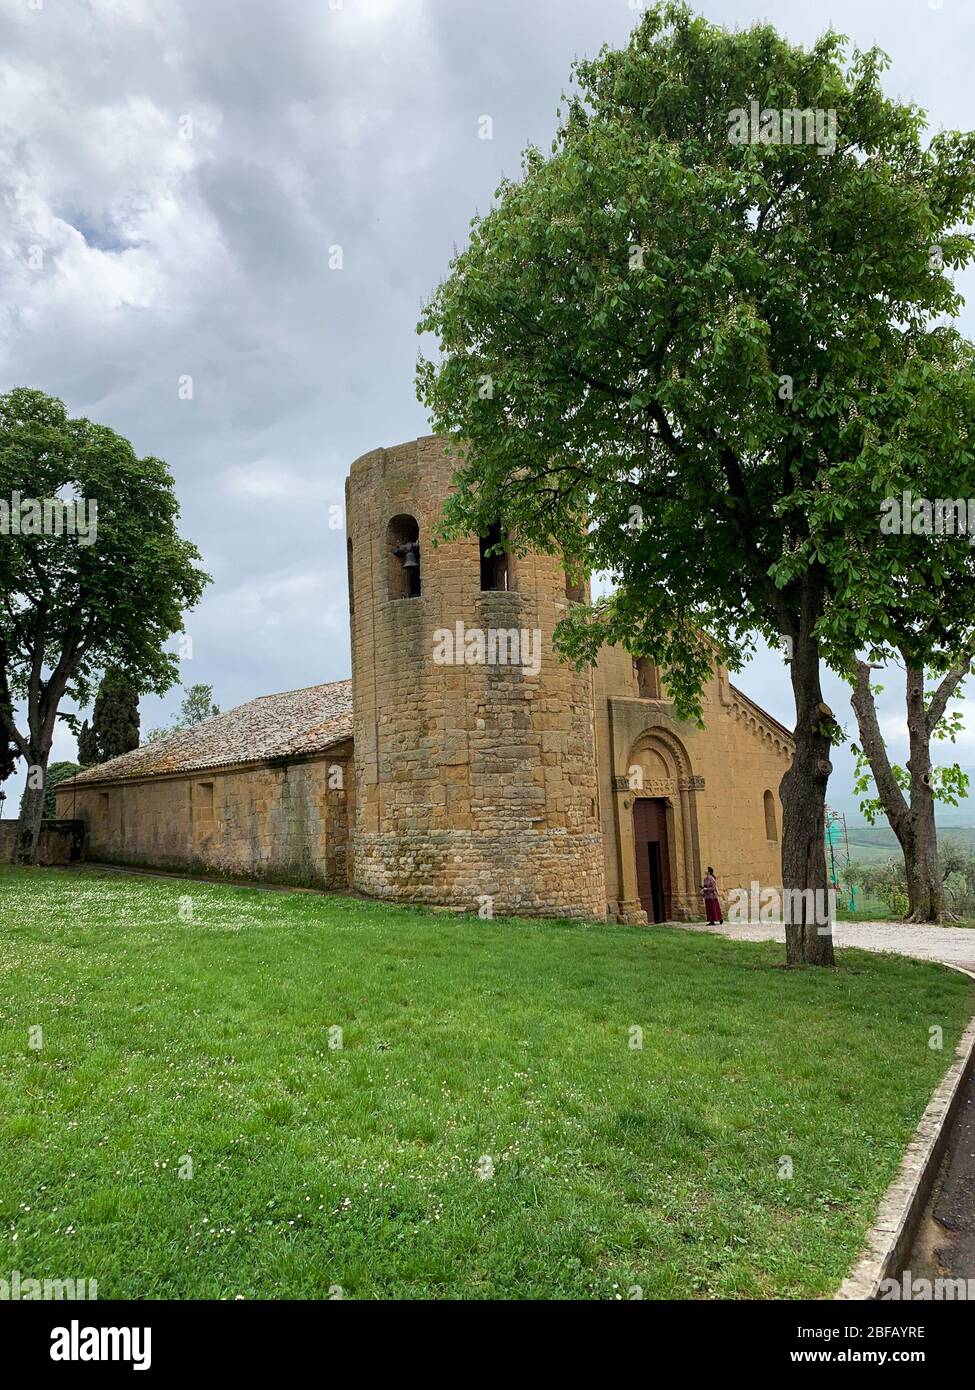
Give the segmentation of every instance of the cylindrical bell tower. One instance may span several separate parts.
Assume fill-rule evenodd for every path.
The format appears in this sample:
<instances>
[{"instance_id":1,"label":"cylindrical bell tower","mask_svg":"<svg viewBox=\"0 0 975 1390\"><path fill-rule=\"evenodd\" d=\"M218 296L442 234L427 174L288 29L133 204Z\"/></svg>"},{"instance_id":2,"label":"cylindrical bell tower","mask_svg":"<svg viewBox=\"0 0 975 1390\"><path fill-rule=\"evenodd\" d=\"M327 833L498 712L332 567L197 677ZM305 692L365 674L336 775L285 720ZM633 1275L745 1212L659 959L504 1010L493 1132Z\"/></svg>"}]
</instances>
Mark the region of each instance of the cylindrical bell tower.
<instances>
[{"instance_id":1,"label":"cylindrical bell tower","mask_svg":"<svg viewBox=\"0 0 975 1390\"><path fill-rule=\"evenodd\" d=\"M476 910L603 918L606 909L598 798L591 675L561 662L552 647L553 630L574 595L555 556L493 557L484 553L497 536L431 545L431 533L442 511L454 466L440 437L430 436L365 455L353 463L347 483L356 785L352 883L359 891L382 898L454 905Z\"/></svg>"}]
</instances>

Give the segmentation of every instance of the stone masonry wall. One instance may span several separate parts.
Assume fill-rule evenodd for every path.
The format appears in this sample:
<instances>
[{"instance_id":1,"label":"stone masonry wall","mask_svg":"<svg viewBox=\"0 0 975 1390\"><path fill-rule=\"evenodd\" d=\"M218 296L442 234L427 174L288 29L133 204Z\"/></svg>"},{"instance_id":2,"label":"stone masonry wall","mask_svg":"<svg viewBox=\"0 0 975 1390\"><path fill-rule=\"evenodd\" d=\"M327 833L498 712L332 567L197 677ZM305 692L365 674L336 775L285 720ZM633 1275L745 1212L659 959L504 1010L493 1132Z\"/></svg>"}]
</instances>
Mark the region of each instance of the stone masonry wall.
<instances>
[{"instance_id":1,"label":"stone masonry wall","mask_svg":"<svg viewBox=\"0 0 975 1390\"><path fill-rule=\"evenodd\" d=\"M509 591L481 591L478 540L431 545L431 531L441 512L453 467L437 437L426 437L395 448L377 450L353 463L347 486L351 574L355 775L354 887L378 897L450 904L474 910L489 896L496 910L591 917L605 914L590 674L563 665L552 649L552 631L566 608L565 577L555 557L514 558ZM437 663L438 634L451 633L457 653L457 622L469 630L514 630L529 633L529 649L520 648L518 664ZM422 589L418 598L391 597L388 524L399 515L414 518L419 526ZM540 633L540 668L531 672L535 629Z\"/></svg>"},{"instance_id":2,"label":"stone masonry wall","mask_svg":"<svg viewBox=\"0 0 975 1390\"><path fill-rule=\"evenodd\" d=\"M351 752L348 743L313 760L232 770L217 769L124 783L85 785L56 792L60 810L73 806L88 829L88 858L128 864L187 869L330 888L347 886L348 806L353 799Z\"/></svg>"},{"instance_id":3,"label":"stone masonry wall","mask_svg":"<svg viewBox=\"0 0 975 1390\"><path fill-rule=\"evenodd\" d=\"M717 668L703 691L703 730L690 722L677 722L664 690L659 700L640 699L632 657L620 647L602 650L595 675L598 756L602 783L626 775L634 763L651 779L673 771L668 750L679 745L687 757L687 781L693 788L693 823L690 834L700 870L712 863L723 896L734 887L748 888L754 880L764 887L780 887L782 813L778 788L792 757L791 740L776 724L730 687L725 670ZM602 802L607 892L611 914L622 895L621 855L632 853L632 845L620 843L612 800L605 795ZM652 792L669 793L679 818L683 807L675 778L673 787L647 785ZM774 839L766 833L765 792L771 792L774 806ZM687 914L703 918L703 903L695 894L683 904ZM661 734L659 751L654 752L655 730ZM618 719L620 701L627 713L625 721ZM632 800L629 796L625 814L632 815ZM644 732L643 751L634 753ZM613 728L613 710L617 710L617 728Z\"/></svg>"},{"instance_id":4,"label":"stone masonry wall","mask_svg":"<svg viewBox=\"0 0 975 1390\"><path fill-rule=\"evenodd\" d=\"M41 865L63 865L80 860L84 852L84 827L80 821L66 818L57 820L45 820L42 824L39 841L37 862ZM18 821L13 819L0 820L0 863L11 863L17 840ZM70 806L62 813L66 817L70 817Z\"/></svg>"}]
</instances>

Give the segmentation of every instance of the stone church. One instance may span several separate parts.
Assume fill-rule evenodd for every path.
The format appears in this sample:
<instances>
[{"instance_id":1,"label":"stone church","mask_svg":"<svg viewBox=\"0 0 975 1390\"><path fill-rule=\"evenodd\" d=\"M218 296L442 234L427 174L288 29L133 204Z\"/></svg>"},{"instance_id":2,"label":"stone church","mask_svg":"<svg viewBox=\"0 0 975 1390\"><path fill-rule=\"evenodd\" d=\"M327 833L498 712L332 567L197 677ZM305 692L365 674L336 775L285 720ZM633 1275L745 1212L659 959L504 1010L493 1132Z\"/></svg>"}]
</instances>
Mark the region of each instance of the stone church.
<instances>
[{"instance_id":1,"label":"stone church","mask_svg":"<svg viewBox=\"0 0 975 1390\"><path fill-rule=\"evenodd\" d=\"M604 649L595 668L578 671L560 661L552 647L553 630L569 604L582 598L552 555L489 555L494 537L430 544L453 471L440 438L424 437L358 458L346 483L352 675L348 680L262 697L80 774L57 789L58 815L84 821L89 859L349 890L396 901L440 904L473 911L601 918L632 923L703 917L700 883L707 864L714 864L720 889L781 884L779 782L792 757L791 734L714 668L704 695L704 730L676 718L656 668L618 648Z\"/></svg>"}]
</instances>

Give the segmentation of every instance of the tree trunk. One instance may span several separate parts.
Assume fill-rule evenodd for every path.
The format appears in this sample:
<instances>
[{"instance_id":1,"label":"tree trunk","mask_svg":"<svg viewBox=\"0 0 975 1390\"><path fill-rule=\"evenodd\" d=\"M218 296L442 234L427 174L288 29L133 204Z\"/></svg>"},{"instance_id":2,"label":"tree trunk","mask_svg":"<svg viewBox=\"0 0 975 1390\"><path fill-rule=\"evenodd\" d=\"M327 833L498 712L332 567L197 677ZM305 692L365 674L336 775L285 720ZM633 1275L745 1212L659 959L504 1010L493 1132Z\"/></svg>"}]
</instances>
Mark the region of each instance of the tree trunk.
<instances>
[{"instance_id":1,"label":"tree trunk","mask_svg":"<svg viewBox=\"0 0 975 1390\"><path fill-rule=\"evenodd\" d=\"M907 669L907 715L910 755L907 766L910 774L910 814L914 832L913 852L905 855L908 896L908 920L915 922L941 922L943 915L943 889L940 871L935 820L935 806L931 786L930 736L928 716L924 703L924 669L909 665Z\"/></svg>"},{"instance_id":2,"label":"tree trunk","mask_svg":"<svg viewBox=\"0 0 975 1390\"><path fill-rule=\"evenodd\" d=\"M870 685L870 665L863 661L857 661L851 702L857 721L861 747L871 771L884 812L901 848L905 863L907 879L910 883L916 853L916 826L914 818L891 766L877 716L875 700Z\"/></svg>"},{"instance_id":3,"label":"tree trunk","mask_svg":"<svg viewBox=\"0 0 975 1390\"><path fill-rule=\"evenodd\" d=\"M44 804L49 749L41 758L32 758L28 771L27 783L22 797L13 863L23 865L36 865Z\"/></svg>"},{"instance_id":4,"label":"tree trunk","mask_svg":"<svg viewBox=\"0 0 975 1390\"><path fill-rule=\"evenodd\" d=\"M906 859L908 900L908 915L905 920L913 922L942 923L944 915L944 893L940 870L933 798L928 795L928 805L918 811L915 855Z\"/></svg>"},{"instance_id":5,"label":"tree trunk","mask_svg":"<svg viewBox=\"0 0 975 1390\"><path fill-rule=\"evenodd\" d=\"M822 700L819 648L811 633L813 617L804 614L798 634L794 636L790 670L796 706L795 757L779 786L783 810L782 875L786 896L785 917L787 964L834 965L832 925L825 853L825 798L830 770L832 713Z\"/></svg>"},{"instance_id":6,"label":"tree trunk","mask_svg":"<svg viewBox=\"0 0 975 1390\"><path fill-rule=\"evenodd\" d=\"M43 679L47 613L46 604L42 602L37 607L30 658L30 672L27 684L27 734L22 735L14 724L9 678L5 664L8 654L0 647L0 729L27 764L27 781L21 803L13 863L29 865L36 864L44 804L47 773L60 702L73 675L77 672L94 636L94 628L84 632L71 625L63 641L60 655L47 681Z\"/></svg>"},{"instance_id":7,"label":"tree trunk","mask_svg":"<svg viewBox=\"0 0 975 1390\"><path fill-rule=\"evenodd\" d=\"M852 703L857 720L863 752L870 767L884 812L902 850L908 895L908 921L939 922L943 919L944 897L939 862L935 821L935 804L931 786L930 741L933 715L925 709L923 669L907 663L907 716L910 752L907 768L910 778L910 802L906 799L894 775L879 726L874 698L869 683L870 666L862 661L857 663ZM942 708L948 697L946 678ZM941 715L934 711L935 722Z\"/></svg>"}]
</instances>

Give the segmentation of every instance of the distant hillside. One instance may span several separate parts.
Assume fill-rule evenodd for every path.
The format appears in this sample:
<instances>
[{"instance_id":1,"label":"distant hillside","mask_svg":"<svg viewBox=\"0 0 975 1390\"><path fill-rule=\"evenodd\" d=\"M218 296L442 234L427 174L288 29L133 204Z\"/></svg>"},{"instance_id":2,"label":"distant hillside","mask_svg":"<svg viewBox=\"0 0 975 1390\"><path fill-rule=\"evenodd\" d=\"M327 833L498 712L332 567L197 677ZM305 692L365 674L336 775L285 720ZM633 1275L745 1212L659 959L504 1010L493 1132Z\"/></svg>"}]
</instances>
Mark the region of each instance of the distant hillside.
<instances>
[{"instance_id":1,"label":"distant hillside","mask_svg":"<svg viewBox=\"0 0 975 1390\"><path fill-rule=\"evenodd\" d=\"M873 827L865 826L848 826L849 851L851 858L865 863L882 862L900 853L900 848L892 830L886 824ZM939 840L942 844L953 842L970 851L975 851L975 826L948 826L938 825ZM842 841L838 841L838 848L842 845Z\"/></svg>"}]
</instances>

